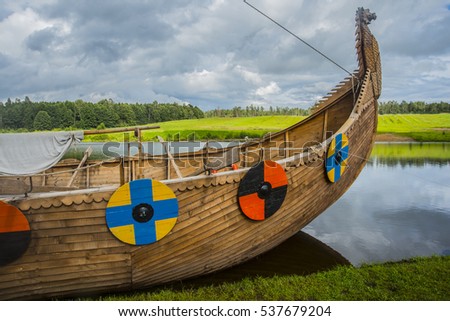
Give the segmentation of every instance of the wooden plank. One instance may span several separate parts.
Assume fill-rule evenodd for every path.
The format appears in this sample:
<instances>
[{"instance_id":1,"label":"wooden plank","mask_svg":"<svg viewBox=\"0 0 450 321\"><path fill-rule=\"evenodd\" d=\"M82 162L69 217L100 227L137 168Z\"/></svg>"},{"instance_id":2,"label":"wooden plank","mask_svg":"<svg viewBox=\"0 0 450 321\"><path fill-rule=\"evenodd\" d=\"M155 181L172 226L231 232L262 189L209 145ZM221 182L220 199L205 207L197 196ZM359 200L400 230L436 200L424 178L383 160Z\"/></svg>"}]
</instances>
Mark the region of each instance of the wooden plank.
<instances>
[{"instance_id":1,"label":"wooden plank","mask_svg":"<svg viewBox=\"0 0 450 321\"><path fill-rule=\"evenodd\" d=\"M22 179L11 177L2 177L0 180L0 195L9 195L24 194L28 192L28 187Z\"/></svg>"},{"instance_id":2,"label":"wooden plank","mask_svg":"<svg viewBox=\"0 0 450 321\"><path fill-rule=\"evenodd\" d=\"M113 255L128 255L131 253L126 249L132 248L122 243L120 247L105 248L89 250L88 252L78 251L47 254L38 254L28 253L17 261L12 264L2 268L2 271L6 273L14 273L22 270L22 266L26 269L27 265L30 264L30 269L32 264L39 264L41 268L52 267L58 265L60 261L64 264L71 265L77 265L89 263L97 263L108 259L104 258Z\"/></svg>"},{"instance_id":3,"label":"wooden plank","mask_svg":"<svg viewBox=\"0 0 450 321\"><path fill-rule=\"evenodd\" d=\"M108 261L106 260L102 262L94 264L88 262L82 263L78 260L78 264L67 265L67 260L54 261L54 264L50 267L44 267L37 269L35 267L31 268L30 264L24 266L24 270L9 274L4 274L0 275L0 288L2 283L5 283L17 279L17 274L19 274L21 280L29 278L44 277L50 277L54 275L66 275L79 274L85 272L95 273L96 270L106 270L110 268L122 268L130 265L130 255L124 257L119 261Z\"/></svg>"},{"instance_id":4,"label":"wooden plank","mask_svg":"<svg viewBox=\"0 0 450 321\"><path fill-rule=\"evenodd\" d=\"M130 272L129 268L121 268L117 269L102 270L96 271L98 276L92 277L81 277L82 275L78 273L70 278L62 278L56 277L55 280L51 281L47 278L37 278L20 280L10 283L11 287L5 289L0 292L0 298L4 299L10 294L20 295L18 297L41 297L46 294L49 296L63 295L70 290L77 290L78 293L88 293L90 287L98 288L98 284L102 284L102 288L106 289L113 285L121 285L128 288L131 284Z\"/></svg>"}]
</instances>

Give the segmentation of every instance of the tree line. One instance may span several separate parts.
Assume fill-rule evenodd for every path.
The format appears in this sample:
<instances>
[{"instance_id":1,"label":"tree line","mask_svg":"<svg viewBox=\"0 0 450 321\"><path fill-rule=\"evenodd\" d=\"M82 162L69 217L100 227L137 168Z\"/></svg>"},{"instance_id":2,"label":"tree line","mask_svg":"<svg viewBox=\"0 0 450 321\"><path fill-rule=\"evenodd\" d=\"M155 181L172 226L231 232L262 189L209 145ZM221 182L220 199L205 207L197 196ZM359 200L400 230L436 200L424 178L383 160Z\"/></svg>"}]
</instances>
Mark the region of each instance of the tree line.
<instances>
[{"instance_id":1,"label":"tree line","mask_svg":"<svg viewBox=\"0 0 450 321\"><path fill-rule=\"evenodd\" d=\"M283 107L274 107L264 108L260 106L251 105L244 108L237 106L230 109L224 109L218 108L204 112L205 117L244 117L267 116L276 115L299 116L307 116L311 114L313 107L307 109ZM394 101L389 101L387 102L380 102L378 110L379 114L427 114L450 113L450 103L444 102L439 102L427 103L422 101L408 102L404 101L400 102Z\"/></svg>"},{"instance_id":2,"label":"tree line","mask_svg":"<svg viewBox=\"0 0 450 321\"><path fill-rule=\"evenodd\" d=\"M10 98L4 103L0 101L0 130L23 130L30 131L35 130L107 128L131 126L175 120L190 119L197 119L207 117L248 117L277 115L306 116L311 113L311 108L307 109L283 107L265 107L252 105L244 107L236 106L230 109L224 109L218 108L204 112L199 108L190 104L162 103L157 102L140 104L119 103L107 98L96 103L79 100L59 102L33 102L26 96L24 100L17 99L12 102ZM445 102L433 103L426 103L421 101L411 102L401 101L403 102L389 101L379 103L379 114L423 114L450 113L450 104Z\"/></svg>"},{"instance_id":3,"label":"tree line","mask_svg":"<svg viewBox=\"0 0 450 321\"><path fill-rule=\"evenodd\" d=\"M442 102L426 103L422 101L409 102L403 101L401 102L391 101L379 103L379 114L429 114L446 113L450 113L450 103Z\"/></svg>"},{"instance_id":4,"label":"tree line","mask_svg":"<svg viewBox=\"0 0 450 321\"><path fill-rule=\"evenodd\" d=\"M58 102L33 102L27 97L22 101L17 98L14 102L9 99L4 103L0 102L0 129L13 130L23 129L28 131L35 130L70 129L77 129L106 128L130 126L184 119L203 118L205 113L198 107L186 104L170 103L160 103L156 102L144 104L117 103L110 99L102 100L96 103L82 101L82 100Z\"/></svg>"},{"instance_id":5,"label":"tree line","mask_svg":"<svg viewBox=\"0 0 450 321\"><path fill-rule=\"evenodd\" d=\"M213 110L207 111L204 113L206 118L217 117L244 117L267 116L279 115L300 116L305 116L310 115L311 109L304 109L296 107L292 108L286 107L273 107L271 106L267 109L261 106L250 105L243 108L239 106L236 106L231 109L225 109L217 108Z\"/></svg>"}]
</instances>

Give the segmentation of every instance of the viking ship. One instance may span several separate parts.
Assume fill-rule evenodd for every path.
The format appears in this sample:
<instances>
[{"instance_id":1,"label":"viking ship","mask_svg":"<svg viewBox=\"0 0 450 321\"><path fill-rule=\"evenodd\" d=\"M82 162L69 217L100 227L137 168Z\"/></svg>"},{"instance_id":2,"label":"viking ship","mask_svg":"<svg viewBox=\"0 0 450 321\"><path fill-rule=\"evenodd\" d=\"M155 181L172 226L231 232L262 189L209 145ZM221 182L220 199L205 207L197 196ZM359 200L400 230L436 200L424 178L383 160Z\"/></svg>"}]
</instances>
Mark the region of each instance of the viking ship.
<instances>
[{"instance_id":1,"label":"viking ship","mask_svg":"<svg viewBox=\"0 0 450 321\"><path fill-rule=\"evenodd\" d=\"M372 150L377 124L377 100L381 91L381 68L378 45L368 26L376 16L361 7L356 13L356 47L358 68L318 103L309 117L284 130L238 144L221 148L207 144L198 150L173 154L165 141L166 150L158 156L140 151L136 156L126 155L104 161L89 160L87 152L81 163L70 160L59 161L37 174L0 176L0 234L0 300L8 300L84 296L148 288L152 286L203 275L236 265L268 251L294 235L342 196L361 172Z\"/></svg>"}]
</instances>

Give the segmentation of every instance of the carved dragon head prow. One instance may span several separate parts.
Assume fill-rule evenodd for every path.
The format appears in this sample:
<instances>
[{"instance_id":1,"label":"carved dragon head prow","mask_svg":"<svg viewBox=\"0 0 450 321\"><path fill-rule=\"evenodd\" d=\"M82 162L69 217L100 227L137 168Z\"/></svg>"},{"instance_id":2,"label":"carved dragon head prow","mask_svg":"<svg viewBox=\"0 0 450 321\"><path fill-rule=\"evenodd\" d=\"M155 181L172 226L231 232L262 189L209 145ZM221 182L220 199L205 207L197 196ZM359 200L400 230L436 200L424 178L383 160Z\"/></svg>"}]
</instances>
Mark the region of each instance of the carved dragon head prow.
<instances>
[{"instance_id":1,"label":"carved dragon head prow","mask_svg":"<svg viewBox=\"0 0 450 321\"><path fill-rule=\"evenodd\" d=\"M376 20L377 16L376 17L376 13L371 13L369 9L364 9L363 7L359 7L357 11L357 15L360 21L361 22L366 24L366 25L370 24L372 20Z\"/></svg>"}]
</instances>

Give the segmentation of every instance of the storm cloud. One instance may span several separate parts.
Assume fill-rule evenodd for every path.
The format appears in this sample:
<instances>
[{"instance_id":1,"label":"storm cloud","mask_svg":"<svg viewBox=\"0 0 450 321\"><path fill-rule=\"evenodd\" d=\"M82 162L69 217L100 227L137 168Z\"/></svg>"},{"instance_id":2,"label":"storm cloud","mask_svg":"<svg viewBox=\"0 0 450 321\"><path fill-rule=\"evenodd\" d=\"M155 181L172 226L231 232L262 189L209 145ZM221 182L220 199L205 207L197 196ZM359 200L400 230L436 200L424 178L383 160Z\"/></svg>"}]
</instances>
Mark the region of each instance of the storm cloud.
<instances>
[{"instance_id":1,"label":"storm cloud","mask_svg":"<svg viewBox=\"0 0 450 321\"><path fill-rule=\"evenodd\" d=\"M39 1L0 1L0 101L28 96L33 101L45 100L49 101L82 99L92 101L108 98L123 102L184 102L199 106L205 110L218 107L225 108L254 104L266 106L296 106L307 108L347 76L344 72L266 19L254 11L241 0L194 0L86 1L43 0ZM450 101L450 17L449 2L439 0L421 1L381 1L363 0L356 3L350 0L330 1L254 0L249 1L350 71L357 67L354 46L354 16L357 6L364 6L377 13L378 19L371 24L372 31L379 40L383 65L383 89L382 100L399 100Z\"/></svg>"}]
</instances>

